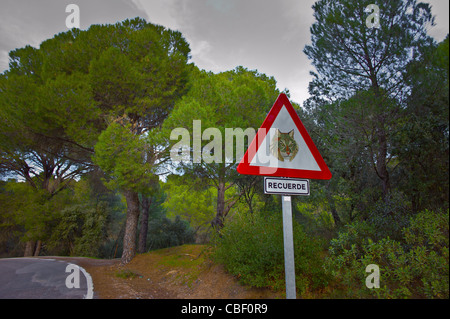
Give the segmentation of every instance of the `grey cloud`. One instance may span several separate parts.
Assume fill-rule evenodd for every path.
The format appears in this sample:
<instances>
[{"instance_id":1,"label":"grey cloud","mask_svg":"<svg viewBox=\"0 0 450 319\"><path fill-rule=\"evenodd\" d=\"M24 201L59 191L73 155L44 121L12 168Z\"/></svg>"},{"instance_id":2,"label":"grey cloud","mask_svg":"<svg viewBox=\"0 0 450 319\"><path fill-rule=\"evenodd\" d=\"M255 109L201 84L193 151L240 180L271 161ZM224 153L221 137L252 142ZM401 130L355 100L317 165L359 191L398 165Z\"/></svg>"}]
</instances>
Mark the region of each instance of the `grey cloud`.
<instances>
[{"instance_id":1,"label":"grey cloud","mask_svg":"<svg viewBox=\"0 0 450 319\"><path fill-rule=\"evenodd\" d=\"M303 84L310 81L309 68L309 63L302 51L304 46L309 40L309 28L313 20L311 7L315 0L302 1L288 0L271 1L267 0L234 0L228 1L226 6L222 5L225 1L217 0L174 0L173 11L181 30L190 43L193 51L193 60L199 67L217 72L231 69L239 65L260 71L276 78L280 89L289 88L295 101L300 102L307 97L307 86Z\"/></svg>"},{"instance_id":2,"label":"grey cloud","mask_svg":"<svg viewBox=\"0 0 450 319\"><path fill-rule=\"evenodd\" d=\"M280 89L289 88L294 101L300 103L308 97L307 89L310 78L311 63L303 53L303 47L311 41L309 29L314 20L311 7L316 0L132 0L2 0L0 14L0 73L8 67L7 55L10 50L30 44L37 47L41 42L57 33L66 31L65 20L68 14L64 11L68 4L74 3L80 6L81 29L86 29L92 24L114 23L129 18L140 16L153 23L157 23L181 31L190 44L194 62L201 68L218 72L232 69L239 65L258 70L276 78ZM440 42L448 32L448 12L449 2L445 0L424 0L431 4L436 18L437 26L429 31Z\"/></svg>"}]
</instances>

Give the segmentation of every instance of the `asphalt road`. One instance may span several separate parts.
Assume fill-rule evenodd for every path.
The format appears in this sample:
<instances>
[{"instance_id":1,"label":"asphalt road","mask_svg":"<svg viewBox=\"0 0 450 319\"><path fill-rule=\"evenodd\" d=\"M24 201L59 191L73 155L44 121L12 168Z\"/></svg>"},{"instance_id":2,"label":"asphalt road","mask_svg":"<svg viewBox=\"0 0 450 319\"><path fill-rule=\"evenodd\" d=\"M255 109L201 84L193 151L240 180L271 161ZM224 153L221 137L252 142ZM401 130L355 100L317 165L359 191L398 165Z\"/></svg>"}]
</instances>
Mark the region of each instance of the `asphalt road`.
<instances>
[{"instance_id":1,"label":"asphalt road","mask_svg":"<svg viewBox=\"0 0 450 319\"><path fill-rule=\"evenodd\" d=\"M92 280L89 274L82 268L66 262L49 259L27 258L14 258L10 259L0 259L0 299L92 299L93 295L93 289ZM76 279L78 274L79 281ZM79 282L79 289L77 283L77 282Z\"/></svg>"}]
</instances>

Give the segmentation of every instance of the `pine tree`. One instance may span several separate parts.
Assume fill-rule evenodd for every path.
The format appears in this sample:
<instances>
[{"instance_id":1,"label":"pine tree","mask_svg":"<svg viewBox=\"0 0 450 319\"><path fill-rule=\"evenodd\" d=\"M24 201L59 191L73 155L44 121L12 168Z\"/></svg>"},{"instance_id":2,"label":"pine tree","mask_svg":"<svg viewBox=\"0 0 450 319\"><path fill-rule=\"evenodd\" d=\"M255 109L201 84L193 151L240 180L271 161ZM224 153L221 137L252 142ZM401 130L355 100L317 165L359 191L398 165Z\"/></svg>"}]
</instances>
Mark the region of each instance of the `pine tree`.
<instances>
[{"instance_id":1,"label":"pine tree","mask_svg":"<svg viewBox=\"0 0 450 319\"><path fill-rule=\"evenodd\" d=\"M365 121L369 122L368 131L370 135L368 149L372 166L381 182L383 198L388 198L391 187L390 174L388 165L392 154L391 143L393 128L411 90L405 79L407 64L419 60L421 53L420 48L433 42L427 35L427 26L433 23L433 18L428 4L418 3L414 0L401 0L385 1L379 4L379 26L373 24L371 13L366 10L374 2L369 0L341 1L319 0L313 7L316 21L311 28L312 44L305 47L304 52L311 60L317 71L309 88L312 97L307 104L318 113L324 105L334 103L338 109L342 101L353 98L353 110L365 110ZM345 118L350 113L344 114L335 111L334 127L341 127L352 123ZM354 129L352 140L362 140L361 129Z\"/></svg>"}]
</instances>

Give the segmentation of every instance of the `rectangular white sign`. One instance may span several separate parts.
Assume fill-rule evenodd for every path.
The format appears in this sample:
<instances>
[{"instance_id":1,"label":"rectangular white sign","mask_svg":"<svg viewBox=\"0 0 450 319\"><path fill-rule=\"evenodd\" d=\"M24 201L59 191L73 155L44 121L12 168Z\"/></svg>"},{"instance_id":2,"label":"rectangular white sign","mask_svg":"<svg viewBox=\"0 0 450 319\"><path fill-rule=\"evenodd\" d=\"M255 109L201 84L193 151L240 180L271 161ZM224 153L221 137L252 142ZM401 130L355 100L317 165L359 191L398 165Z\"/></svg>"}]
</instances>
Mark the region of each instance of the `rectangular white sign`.
<instances>
[{"instance_id":1,"label":"rectangular white sign","mask_svg":"<svg viewBox=\"0 0 450 319\"><path fill-rule=\"evenodd\" d=\"M297 179L284 178L280 178L264 177L264 190L265 194L274 194L294 196L298 195L309 196L310 194L310 189L309 180Z\"/></svg>"}]
</instances>

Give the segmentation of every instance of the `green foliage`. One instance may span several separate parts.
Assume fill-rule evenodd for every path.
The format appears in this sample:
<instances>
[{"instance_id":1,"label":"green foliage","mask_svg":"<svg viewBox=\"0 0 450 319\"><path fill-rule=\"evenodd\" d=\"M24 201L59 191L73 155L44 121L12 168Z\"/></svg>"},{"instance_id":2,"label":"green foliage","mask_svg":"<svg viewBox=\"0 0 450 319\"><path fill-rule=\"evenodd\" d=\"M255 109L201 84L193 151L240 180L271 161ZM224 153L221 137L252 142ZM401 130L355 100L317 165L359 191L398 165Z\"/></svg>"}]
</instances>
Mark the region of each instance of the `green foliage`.
<instances>
[{"instance_id":1,"label":"green foliage","mask_svg":"<svg viewBox=\"0 0 450 319\"><path fill-rule=\"evenodd\" d=\"M81 256L98 257L100 247L105 239L105 232L107 213L105 203L98 203L95 207L91 207L85 204L70 206L63 210L57 224L52 233L52 237L50 241L50 248L60 250L58 254L63 254L67 253L71 256Z\"/></svg>"},{"instance_id":2,"label":"green foliage","mask_svg":"<svg viewBox=\"0 0 450 319\"><path fill-rule=\"evenodd\" d=\"M24 242L42 240L44 253L108 257L118 249L123 231L125 200L102 186L92 164L103 169L103 181L110 190L134 192L132 199L152 195L148 236L149 249L156 249L190 243L199 232L207 233L212 220L230 218L215 241L215 257L243 282L258 287L284 288L284 269L282 225L278 202L274 196L265 196L253 178L237 176L235 159L225 158L227 145L215 140L221 146L209 151L220 163L191 163L177 166L185 176L169 176L163 188L168 198L154 198L150 189L157 181L155 174L168 159L169 137L173 128L186 128L190 133L189 148L191 152L193 120L202 120L202 129L217 128L223 140L226 128L258 128L278 95L275 79L243 67L217 74L189 65L189 45L179 32L169 30L137 18L112 25L94 25L85 31L74 29L44 41L38 49L28 46L10 52L10 69L0 75L0 173L1 177L20 176L22 182L11 181L0 184L0 255L17 255ZM310 85L311 97L298 112L333 173L333 180L312 182L313 193L308 199L294 200L295 223L294 228L297 286L301 294L325 287L333 275L336 279L336 297L448 298L448 210L449 181L449 102L448 91L449 59L448 38L437 45L426 34L427 25L433 21L429 6L414 0L395 0L379 3L381 28L367 29L364 11L370 0L345 1L318 0L313 7L316 20L311 29L313 43L304 50L317 70ZM365 287L365 266L376 263L381 269L381 289L370 290ZM324 269L322 263L323 249L320 237L331 241ZM232 144L233 155L237 154L237 143ZM139 202L133 202L134 212L138 212ZM203 147L212 142L201 138ZM127 237L134 243L135 233Z\"/></svg>"},{"instance_id":3,"label":"green foliage","mask_svg":"<svg viewBox=\"0 0 450 319\"><path fill-rule=\"evenodd\" d=\"M418 56L409 54L410 50L431 42L427 34L427 28L433 21L429 5L412 1L396 0L378 3L379 7L380 29L367 27L366 22L368 15L364 13L364 9L373 2L362 0L349 1L319 0L313 5L315 21L311 28L311 35L312 45L307 45L304 50L305 54L310 58L317 71L310 85L311 95L322 98L328 101L333 101L337 98L349 98L359 91L364 91L371 87L380 88L386 92L395 91L396 96L406 93L403 74L409 61Z\"/></svg>"},{"instance_id":4,"label":"green foliage","mask_svg":"<svg viewBox=\"0 0 450 319\"><path fill-rule=\"evenodd\" d=\"M449 243L449 215L448 210L446 214L438 212L430 211L427 210L422 213L417 215L411 222L411 225L404 232L406 243L413 246L423 246L438 252L443 247L448 247Z\"/></svg>"},{"instance_id":5,"label":"green foliage","mask_svg":"<svg viewBox=\"0 0 450 319\"><path fill-rule=\"evenodd\" d=\"M374 230L374 240L378 240L389 237L394 240L402 240L402 230L409 225L410 219L412 216L411 206L406 197L402 194L398 192L392 192L390 196L387 199L378 201L374 204L366 218Z\"/></svg>"},{"instance_id":6,"label":"green foliage","mask_svg":"<svg viewBox=\"0 0 450 319\"><path fill-rule=\"evenodd\" d=\"M140 275L133 271L128 269L124 269L117 271L115 274L116 277L123 279L133 279L139 277Z\"/></svg>"},{"instance_id":7,"label":"green foliage","mask_svg":"<svg viewBox=\"0 0 450 319\"><path fill-rule=\"evenodd\" d=\"M409 226L403 229L403 238L399 240L394 240L388 237L375 241L371 239L374 235L374 227L366 222L357 222L347 227L347 230L340 232L337 238L332 240L325 266L327 272L333 275L344 287L342 288L344 296L338 297L357 298L377 297L382 298L449 298L449 213L425 211L411 219ZM369 275L364 271L369 264L377 264L380 268L380 282L381 288L371 290L365 287L365 278Z\"/></svg>"},{"instance_id":8,"label":"green foliage","mask_svg":"<svg viewBox=\"0 0 450 319\"><path fill-rule=\"evenodd\" d=\"M304 206L299 208L299 213L296 219L304 228L307 233L313 236L319 237L327 241L328 241L336 234L335 227L336 229L335 223L332 216L328 211L323 209L319 207L317 210L313 210L309 207Z\"/></svg>"},{"instance_id":9,"label":"green foliage","mask_svg":"<svg viewBox=\"0 0 450 319\"><path fill-rule=\"evenodd\" d=\"M154 173L166 154L161 148L156 151L157 144L153 134L167 117L176 102L185 92L190 67L188 61L190 49L182 34L137 18L110 25L95 25L86 30L73 30L59 34L43 42L37 50L29 46L11 52L10 69L0 76L0 174L18 174L37 190L45 190L52 196L68 187L73 178L83 175L95 165L100 166L109 176L108 186L125 192L130 209L129 214L136 218L138 192L145 192L151 180L155 179ZM126 239L134 238L135 227L126 227ZM127 252L130 257L133 247L133 240L127 240ZM45 208L46 214L50 215L53 210Z\"/></svg>"},{"instance_id":10,"label":"green foliage","mask_svg":"<svg viewBox=\"0 0 450 319\"><path fill-rule=\"evenodd\" d=\"M6 203L2 210L2 215L9 216L9 220L14 224L20 226L21 232L20 238L22 242L48 239L53 225L57 217L55 213L60 210L70 201L68 192L61 192L57 195L50 198L48 193L44 190L38 190L32 187L27 183L11 181L6 184L4 193L0 195Z\"/></svg>"},{"instance_id":11,"label":"green foliage","mask_svg":"<svg viewBox=\"0 0 450 319\"><path fill-rule=\"evenodd\" d=\"M400 186L409 197L415 211L420 211L424 209L437 209L448 208L449 194L449 174L444 173L449 171L449 37L437 45L423 49L425 53L422 61L409 65L408 78L413 89L409 98L407 107L404 111L404 119L399 124L399 131L394 140L395 146L395 153L400 164L397 173L400 177Z\"/></svg>"},{"instance_id":12,"label":"green foliage","mask_svg":"<svg viewBox=\"0 0 450 319\"><path fill-rule=\"evenodd\" d=\"M178 216L189 222L190 226L202 233L206 231L215 214L215 204L216 198L214 195L214 190L210 187L196 187L195 182L179 176L175 175L169 177L166 183L163 184L163 189L167 194L167 198L163 205L167 212L167 216L170 218L174 218Z\"/></svg>"},{"instance_id":13,"label":"green foliage","mask_svg":"<svg viewBox=\"0 0 450 319\"><path fill-rule=\"evenodd\" d=\"M445 54L441 55L440 63L430 63L430 53L435 45L427 33L427 28L433 21L430 5L417 1L393 0L378 3L379 8L380 28L370 28L365 25L368 14L363 11L371 2L366 0L346 1L319 0L313 5L315 21L311 29L312 45L307 45L304 51L316 69L309 87L311 98L306 101L304 106L312 120L311 135L333 173L333 178L326 187L328 209L332 212L336 222L350 223L356 218L366 218L380 199L389 201L391 193L399 191L406 195L415 212L428 208L448 207L448 176L439 172L448 171L448 112L448 94L445 65ZM428 74L426 79L419 74ZM394 217L402 220L405 216ZM344 203L346 207L339 206Z\"/></svg>"},{"instance_id":14,"label":"green foliage","mask_svg":"<svg viewBox=\"0 0 450 319\"><path fill-rule=\"evenodd\" d=\"M160 218L149 221L148 234L148 250L154 250L176 246L181 246L181 245L194 243L194 232L185 221L182 221L180 217L176 216L175 220L171 220L165 217Z\"/></svg>"},{"instance_id":15,"label":"green foliage","mask_svg":"<svg viewBox=\"0 0 450 319\"><path fill-rule=\"evenodd\" d=\"M217 188L217 195L216 216L212 222L217 228L223 226L226 217L238 198L236 197L228 202L225 200L239 175L236 170L238 162L244 154L246 148L252 141L242 136L239 142L234 142L235 138L231 139L226 139L226 129L241 129L243 133L249 128L254 128L253 133L258 128L278 95L275 79L240 66L233 70L216 74L193 67L191 74L188 93L179 101L163 125L168 145L182 144L183 150L190 151L185 162L176 164L179 171L197 181L201 182L202 186L209 186ZM190 139L179 141L169 140L170 132L178 128L186 129L190 134ZM201 121L202 132L198 135L193 129L194 121ZM200 142L200 154L192 152L192 141ZM210 128L214 131L209 136L206 130ZM201 158L196 157L202 154ZM204 158L208 157L209 161Z\"/></svg>"},{"instance_id":16,"label":"green foliage","mask_svg":"<svg viewBox=\"0 0 450 319\"><path fill-rule=\"evenodd\" d=\"M193 136L193 120L201 120L202 128L217 128L225 139L225 128L240 128L244 130L250 127L255 129L259 128L265 116L270 109L279 93L276 87L276 82L274 78L239 66L234 70L217 74L193 68L190 79L188 92L176 105L174 109L163 125L168 132L175 128L186 128ZM222 151L221 163L225 162L225 150ZM206 139L202 144L202 147L209 143Z\"/></svg>"},{"instance_id":17,"label":"green foliage","mask_svg":"<svg viewBox=\"0 0 450 319\"><path fill-rule=\"evenodd\" d=\"M117 123L112 123L100 136L98 142L95 147L95 154L93 158L94 162L110 177L110 181L106 181L106 185L111 189L118 189L122 190L126 189L138 192L143 191L149 187L154 178L151 164L146 162L146 156L147 145L144 137L136 135L131 132L130 125L123 126Z\"/></svg>"},{"instance_id":18,"label":"green foliage","mask_svg":"<svg viewBox=\"0 0 450 319\"><path fill-rule=\"evenodd\" d=\"M224 264L228 271L239 278L242 283L257 287L271 287L281 291L285 286L283 237L282 220L280 214L266 215L259 213L252 214L236 214L221 232L220 237L216 238L214 255L216 260ZM315 238L307 235L299 224L294 221L294 239L296 282L297 289L302 294L317 289L322 288L327 285L327 278L321 266L322 260L320 256L322 247L321 242Z\"/></svg>"},{"instance_id":19,"label":"green foliage","mask_svg":"<svg viewBox=\"0 0 450 319\"><path fill-rule=\"evenodd\" d=\"M23 227L19 224L17 222L15 214L16 210L15 195L11 191L9 184L13 183L13 181L4 182L0 180L0 252L0 256L7 257L23 253L18 251L21 249L20 240L23 235Z\"/></svg>"},{"instance_id":20,"label":"green foliage","mask_svg":"<svg viewBox=\"0 0 450 319\"><path fill-rule=\"evenodd\" d=\"M49 199L46 191L38 191L26 183L20 183L12 180L2 184L0 191L0 227L1 231L0 242L0 253L8 257L23 256L23 247L25 242L41 240L43 242L41 254L58 255L79 255L97 257L110 256L103 251L106 244L116 236L119 231L117 227L123 217L124 208L114 193L108 192L97 178L93 172L79 181L71 183L70 187Z\"/></svg>"}]
</instances>

